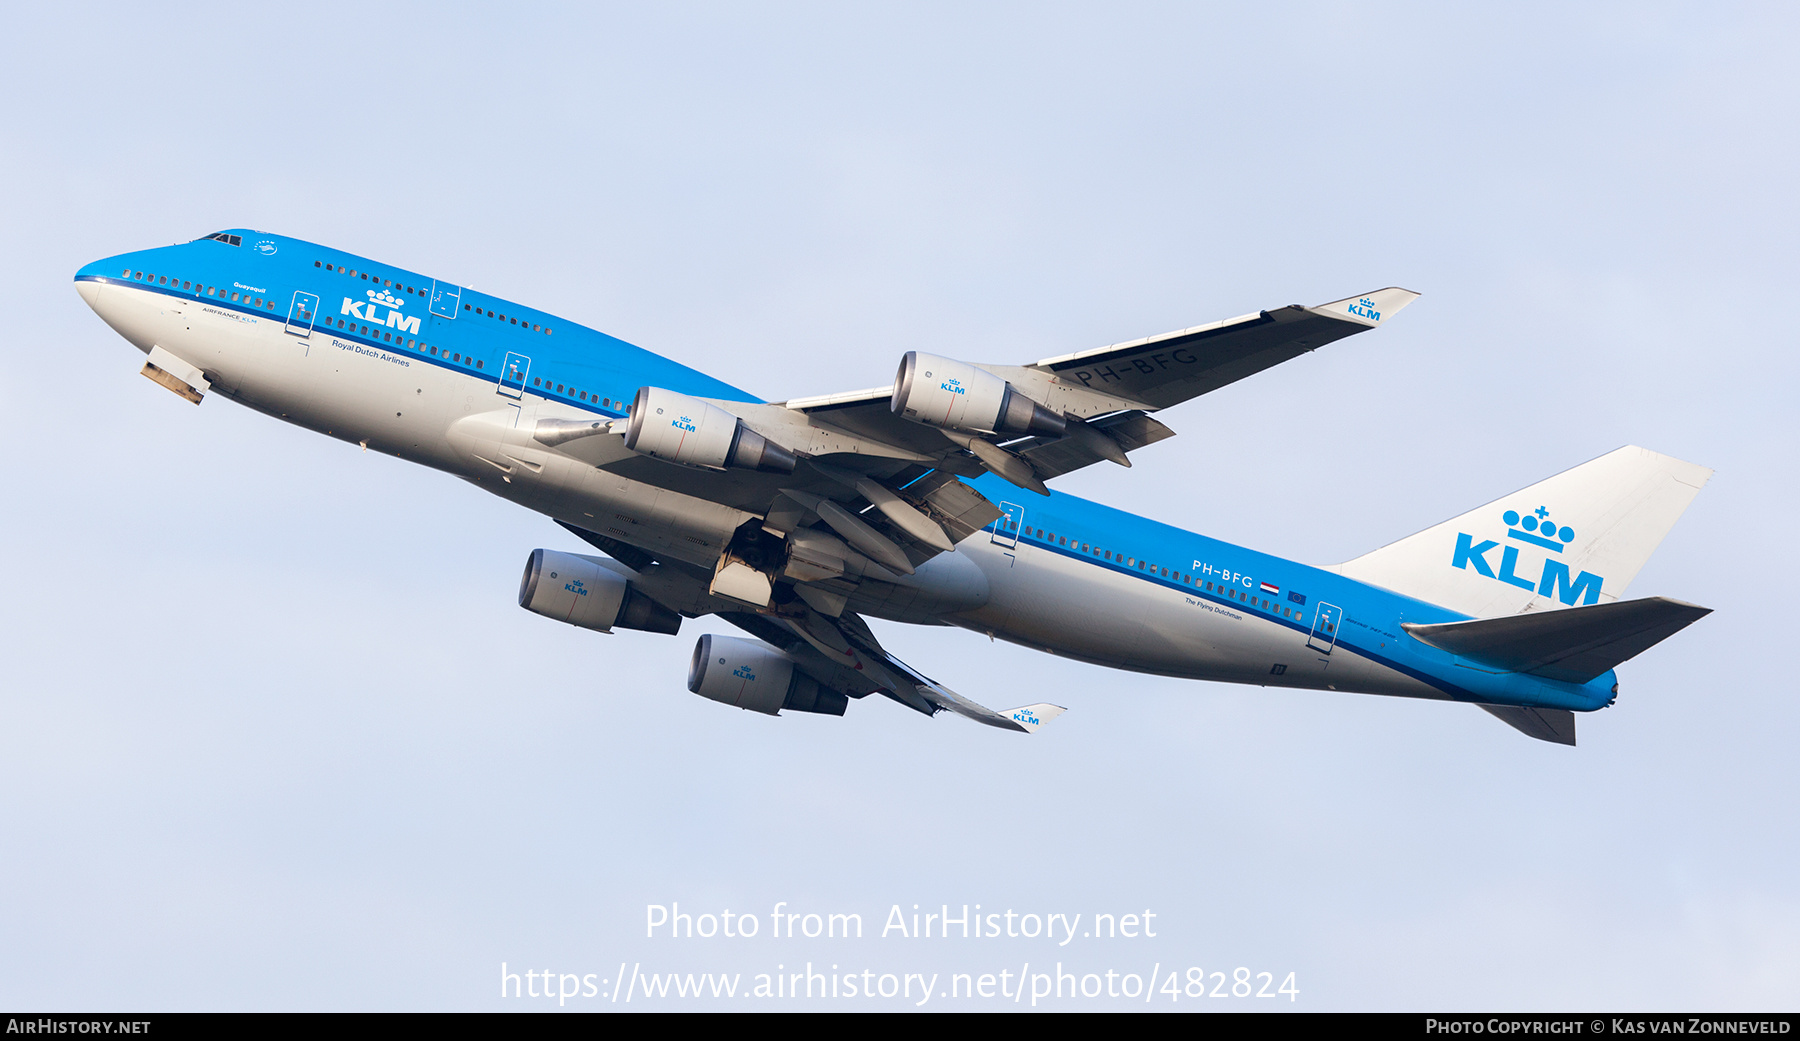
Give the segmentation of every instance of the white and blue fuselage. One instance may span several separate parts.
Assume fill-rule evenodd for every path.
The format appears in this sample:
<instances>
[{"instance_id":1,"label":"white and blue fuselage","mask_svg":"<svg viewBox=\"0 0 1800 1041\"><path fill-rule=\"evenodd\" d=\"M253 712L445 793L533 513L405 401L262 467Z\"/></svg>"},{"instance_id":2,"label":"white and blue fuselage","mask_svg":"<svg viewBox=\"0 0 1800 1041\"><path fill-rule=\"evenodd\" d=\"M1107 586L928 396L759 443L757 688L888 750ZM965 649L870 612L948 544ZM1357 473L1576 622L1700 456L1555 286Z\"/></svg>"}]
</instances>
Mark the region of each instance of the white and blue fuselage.
<instances>
[{"instance_id":1,"label":"white and blue fuselage","mask_svg":"<svg viewBox=\"0 0 1800 1041\"><path fill-rule=\"evenodd\" d=\"M302 427L457 475L537 512L708 569L755 509L634 479L617 457L576 457L535 444L518 433L545 419L616 419L640 387L654 386L713 400L754 402L756 397L673 361L550 314L331 248L242 229L188 243L115 256L86 266L75 275L80 295L111 327L146 354L158 346L203 371L212 391ZM970 483L1002 508L1004 516L898 583L867 587L849 602L858 612L904 622L953 624L1066 657L1134 671L1205 680L1583 711L1608 705L1617 686L1613 671L1580 685L1494 668L1412 639L1400 625L1454 622L1470 616L1324 570L1245 549L1068 495L1029 496L991 474Z\"/></svg>"}]
</instances>

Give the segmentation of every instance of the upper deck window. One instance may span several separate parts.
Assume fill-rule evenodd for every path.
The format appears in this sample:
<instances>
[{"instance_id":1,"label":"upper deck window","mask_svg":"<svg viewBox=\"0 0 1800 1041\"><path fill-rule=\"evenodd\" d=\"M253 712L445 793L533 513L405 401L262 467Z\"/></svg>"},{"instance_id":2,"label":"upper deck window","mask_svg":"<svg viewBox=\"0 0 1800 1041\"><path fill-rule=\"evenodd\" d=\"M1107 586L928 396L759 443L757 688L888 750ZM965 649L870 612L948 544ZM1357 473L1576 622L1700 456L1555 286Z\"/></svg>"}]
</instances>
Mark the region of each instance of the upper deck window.
<instances>
[{"instance_id":1,"label":"upper deck window","mask_svg":"<svg viewBox=\"0 0 1800 1041\"><path fill-rule=\"evenodd\" d=\"M214 240L223 242L235 247L241 247L241 236L225 233L227 232L217 232L203 237L202 240Z\"/></svg>"}]
</instances>

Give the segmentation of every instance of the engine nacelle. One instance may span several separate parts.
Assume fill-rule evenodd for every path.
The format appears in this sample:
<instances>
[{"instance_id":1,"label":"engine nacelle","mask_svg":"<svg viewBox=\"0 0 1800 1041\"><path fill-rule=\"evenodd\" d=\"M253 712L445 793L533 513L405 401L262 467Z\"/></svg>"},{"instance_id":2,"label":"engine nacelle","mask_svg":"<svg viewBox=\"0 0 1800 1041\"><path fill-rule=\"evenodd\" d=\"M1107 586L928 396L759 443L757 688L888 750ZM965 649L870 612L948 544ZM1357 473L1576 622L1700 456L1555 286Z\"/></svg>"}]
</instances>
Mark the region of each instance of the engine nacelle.
<instances>
[{"instance_id":1,"label":"engine nacelle","mask_svg":"<svg viewBox=\"0 0 1800 1041\"><path fill-rule=\"evenodd\" d=\"M668 634L678 633L682 616L632 588L626 578L588 557L539 548L530 554L520 586L519 605L529 611L577 626L607 633L616 627Z\"/></svg>"},{"instance_id":2,"label":"engine nacelle","mask_svg":"<svg viewBox=\"0 0 1800 1041\"><path fill-rule=\"evenodd\" d=\"M824 687L797 668L793 658L762 641L705 634L696 643L686 685L691 692L722 703L772 715L783 709L843 716L847 706L847 695Z\"/></svg>"},{"instance_id":3,"label":"engine nacelle","mask_svg":"<svg viewBox=\"0 0 1800 1041\"><path fill-rule=\"evenodd\" d=\"M943 428L972 433L1034 434L1061 437L1068 421L1015 390L1009 382L971 364L921 352L908 352L900 363L890 404L892 412L905 418Z\"/></svg>"},{"instance_id":4,"label":"engine nacelle","mask_svg":"<svg viewBox=\"0 0 1800 1041\"><path fill-rule=\"evenodd\" d=\"M695 398L659 388L643 387L637 392L630 414L625 441L627 448L645 455L686 465L716 470L732 467L781 473L793 473L797 460L792 453L745 426L740 418L725 410Z\"/></svg>"}]
</instances>

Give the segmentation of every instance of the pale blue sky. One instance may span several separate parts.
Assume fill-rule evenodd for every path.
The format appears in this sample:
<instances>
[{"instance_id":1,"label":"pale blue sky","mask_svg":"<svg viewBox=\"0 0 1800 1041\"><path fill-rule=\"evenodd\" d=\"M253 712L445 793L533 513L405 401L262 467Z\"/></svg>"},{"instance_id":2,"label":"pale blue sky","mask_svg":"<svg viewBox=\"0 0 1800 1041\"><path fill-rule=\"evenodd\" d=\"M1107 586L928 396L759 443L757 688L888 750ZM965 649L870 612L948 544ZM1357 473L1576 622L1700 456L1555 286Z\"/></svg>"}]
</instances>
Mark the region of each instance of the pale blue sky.
<instances>
[{"instance_id":1,"label":"pale blue sky","mask_svg":"<svg viewBox=\"0 0 1800 1041\"><path fill-rule=\"evenodd\" d=\"M1789 668L1795 471L1796 16L1782 5L1520 5L1060 6L319 6L99 5L13 9L0 40L0 320L15 361L5 368L0 629L0 1006L37 1009L493 1008L498 963L611 976L622 959L652 970L759 972L809 959L897 972L996 971L1028 961L1143 972L1151 964L1296 972L1307 1009L1792 1009L1800 995L1795 684ZM197 410L136 375L141 358L83 306L68 280L83 262L233 226L274 230L437 274L568 316L775 398L882 384L908 348L1009 363L1397 283L1425 294L1391 324L1164 414L1180 437L1061 487L1215 536L1318 564L1340 561L1629 442L1719 471L1631 589L1712 605L1718 612L1625 668L1618 706L1583 720L1578 750L1533 743L1471 707L1165 680L1101 670L949 630L878 628L900 656L985 704L1060 701L1070 713L1030 739L866 700L842 719L754 718L689 696L682 683L694 636L590 635L522 612L512 598L528 550L576 547L556 526L452 479L306 433L214 398ZM880 918L893 903L1089 913L1154 908L1159 938L1110 947L757 941L680 947L641 939L645 903L764 913L777 901Z\"/></svg>"}]
</instances>

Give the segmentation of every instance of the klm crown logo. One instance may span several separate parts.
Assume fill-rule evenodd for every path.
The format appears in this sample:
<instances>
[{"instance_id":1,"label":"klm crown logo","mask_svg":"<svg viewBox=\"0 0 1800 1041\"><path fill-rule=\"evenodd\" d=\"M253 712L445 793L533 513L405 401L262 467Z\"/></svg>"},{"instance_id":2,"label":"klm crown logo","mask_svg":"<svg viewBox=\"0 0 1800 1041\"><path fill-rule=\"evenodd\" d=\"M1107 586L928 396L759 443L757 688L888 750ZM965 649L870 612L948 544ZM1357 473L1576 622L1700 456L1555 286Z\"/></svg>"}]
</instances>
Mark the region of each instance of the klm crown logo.
<instances>
[{"instance_id":1,"label":"klm crown logo","mask_svg":"<svg viewBox=\"0 0 1800 1041\"><path fill-rule=\"evenodd\" d=\"M366 293L371 304L377 304L391 308L399 308L404 306L404 301L384 290L371 290Z\"/></svg>"},{"instance_id":2,"label":"klm crown logo","mask_svg":"<svg viewBox=\"0 0 1800 1041\"><path fill-rule=\"evenodd\" d=\"M1383 316L1371 299L1364 297L1348 307L1349 313L1378 323Z\"/></svg>"},{"instance_id":3,"label":"klm crown logo","mask_svg":"<svg viewBox=\"0 0 1800 1041\"><path fill-rule=\"evenodd\" d=\"M581 580L575 580L565 584L565 590L573 593L579 596L586 596L590 594Z\"/></svg>"},{"instance_id":4,"label":"klm crown logo","mask_svg":"<svg viewBox=\"0 0 1800 1041\"><path fill-rule=\"evenodd\" d=\"M689 416L683 415L678 418L671 421L671 426L675 428L688 432L696 432L697 428Z\"/></svg>"},{"instance_id":5,"label":"klm crown logo","mask_svg":"<svg viewBox=\"0 0 1800 1041\"><path fill-rule=\"evenodd\" d=\"M940 383L940 389L947 391L954 394L962 395L967 393L966 389L958 379L951 378Z\"/></svg>"},{"instance_id":6,"label":"klm crown logo","mask_svg":"<svg viewBox=\"0 0 1800 1041\"><path fill-rule=\"evenodd\" d=\"M1604 583L1603 577L1582 570L1572 578L1568 565L1559 559L1547 558L1541 564L1540 576L1536 580L1518 573L1521 558L1520 547L1513 545L1504 546L1497 569L1488 554L1502 545L1494 540L1477 541L1468 533L1458 533L1452 561L1453 567L1525 589L1547 598L1553 597L1568 605L1597 603ZM1549 518L1549 510L1541 505L1530 511L1505 510L1501 518L1507 526L1506 539L1560 554L1574 540L1576 533L1572 527L1560 526Z\"/></svg>"},{"instance_id":7,"label":"klm crown logo","mask_svg":"<svg viewBox=\"0 0 1800 1041\"><path fill-rule=\"evenodd\" d=\"M1562 554L1565 545L1572 542L1575 536L1574 530L1566 526L1560 528L1548 518L1548 510L1540 505L1535 510L1522 515L1518 511L1508 510L1502 516L1509 529L1507 537Z\"/></svg>"},{"instance_id":8,"label":"klm crown logo","mask_svg":"<svg viewBox=\"0 0 1800 1041\"><path fill-rule=\"evenodd\" d=\"M747 664L735 668L732 674L736 677L752 682L757 678L751 666Z\"/></svg>"}]
</instances>

